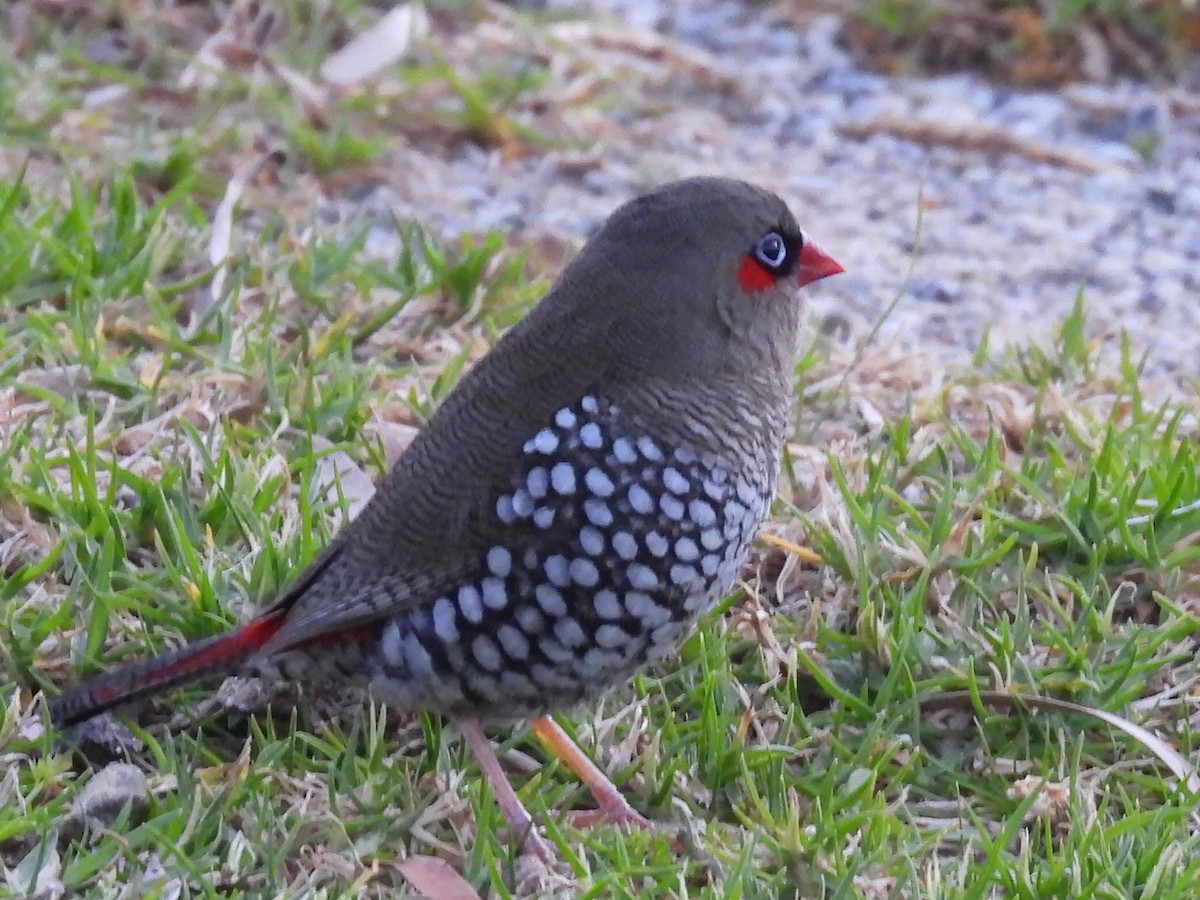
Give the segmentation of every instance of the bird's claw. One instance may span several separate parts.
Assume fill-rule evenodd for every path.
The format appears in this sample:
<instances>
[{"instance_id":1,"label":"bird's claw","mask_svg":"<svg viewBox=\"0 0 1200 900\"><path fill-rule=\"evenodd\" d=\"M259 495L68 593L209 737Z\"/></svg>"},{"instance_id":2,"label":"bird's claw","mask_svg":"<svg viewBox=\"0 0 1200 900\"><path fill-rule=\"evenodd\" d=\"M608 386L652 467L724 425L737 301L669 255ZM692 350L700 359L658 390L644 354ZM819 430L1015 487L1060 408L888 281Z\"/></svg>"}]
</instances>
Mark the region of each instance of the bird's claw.
<instances>
[{"instance_id":1,"label":"bird's claw","mask_svg":"<svg viewBox=\"0 0 1200 900\"><path fill-rule=\"evenodd\" d=\"M627 803L620 804L606 804L594 809L576 810L567 815L567 821L573 828L586 829L602 824L611 825L627 829L632 828L649 831L655 829L656 825Z\"/></svg>"}]
</instances>

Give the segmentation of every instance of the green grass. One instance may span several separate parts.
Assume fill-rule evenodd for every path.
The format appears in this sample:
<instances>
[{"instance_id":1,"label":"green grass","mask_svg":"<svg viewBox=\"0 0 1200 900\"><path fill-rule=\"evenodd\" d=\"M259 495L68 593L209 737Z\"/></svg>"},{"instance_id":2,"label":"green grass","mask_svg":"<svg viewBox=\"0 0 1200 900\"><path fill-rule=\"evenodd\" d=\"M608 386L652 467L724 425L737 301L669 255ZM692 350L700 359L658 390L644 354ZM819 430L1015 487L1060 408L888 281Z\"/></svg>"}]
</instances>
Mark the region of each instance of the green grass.
<instances>
[{"instance_id":1,"label":"green grass","mask_svg":"<svg viewBox=\"0 0 1200 900\"><path fill-rule=\"evenodd\" d=\"M1170 0L1159 2L1142 2L1138 0L1058 0L1052 3L1045 0L987 0L978 4L978 8L999 11L1030 10L1045 18L1050 31L1066 31L1078 26L1087 16L1112 23L1155 29L1167 33L1178 24L1184 4ZM935 0L873 0L857 12L864 18L898 35L916 38L922 26L928 26L942 16L966 8L969 4L949 4Z\"/></svg>"},{"instance_id":2,"label":"green grass","mask_svg":"<svg viewBox=\"0 0 1200 900\"><path fill-rule=\"evenodd\" d=\"M378 477L389 426L420 423L484 346L528 308L543 287L519 246L494 233L447 243L406 222L396 259L368 254L364 228L311 228L304 177L371 166L389 152L390 130L369 103L336 101L324 127L300 118L279 126L290 155L276 182L251 187L240 204L225 295L208 315L194 314L212 276L206 253L212 214L255 126L281 109L277 85L238 80L189 101L189 116L150 125L137 106L121 106L100 123L73 119L81 93L104 79L78 55L92 32L34 19L31 41L62 65L39 83L33 53L1 54L0 108L14 112L0 159L0 739L0 898L55 889L80 897L384 897L405 885L394 863L410 854L444 855L483 896L680 897L1193 897L1200 873L1191 802L1142 746L1092 723L1060 715L922 713L919 700L942 691L996 687L1050 694L1128 715L1195 757L1189 687L1196 679L1197 511L1196 395L1144 379L1135 349L1091 345L1081 304L1051 347L990 355L897 403L889 372L912 362L883 348L843 383L835 348L815 343L798 365L807 382L842 386L806 397L771 527L818 550L826 564L802 565L763 545L742 589L681 648L677 661L562 719L640 808L672 827L651 834L570 830L555 813L589 803L584 790L519 727L492 732L512 763L529 756L544 766L514 768L522 797L561 847L562 862L541 881L511 849L477 768L451 728L327 691L296 696L269 687L274 714L241 715L234 700L259 696L247 685L179 690L121 735L73 746L44 725L34 694L230 625L280 588L330 537L340 510L322 482L321 436ZM151 798L108 824L74 835L67 815L86 786L114 756L147 772ZM285 31L288 60L311 68L340 26ZM141 67L120 76L140 90L187 61L161 41ZM457 120L468 140L489 100L509 94L489 86ZM883 431L871 434L854 411L860 397L887 411ZM492 85L493 69L441 86L447 105L468 85ZM405 76L436 87L440 63ZM844 439L826 454L822 436L832 422ZM674 830L684 832L685 853L670 849Z\"/></svg>"},{"instance_id":3,"label":"green grass","mask_svg":"<svg viewBox=\"0 0 1200 900\"><path fill-rule=\"evenodd\" d=\"M1052 86L1075 80L1112 80L1124 77L1150 81L1173 80L1194 70L1199 13L1185 0L943 0L872 0L861 4L840 5L851 21L849 41L864 67L916 72L969 70L1008 84Z\"/></svg>"}]
</instances>

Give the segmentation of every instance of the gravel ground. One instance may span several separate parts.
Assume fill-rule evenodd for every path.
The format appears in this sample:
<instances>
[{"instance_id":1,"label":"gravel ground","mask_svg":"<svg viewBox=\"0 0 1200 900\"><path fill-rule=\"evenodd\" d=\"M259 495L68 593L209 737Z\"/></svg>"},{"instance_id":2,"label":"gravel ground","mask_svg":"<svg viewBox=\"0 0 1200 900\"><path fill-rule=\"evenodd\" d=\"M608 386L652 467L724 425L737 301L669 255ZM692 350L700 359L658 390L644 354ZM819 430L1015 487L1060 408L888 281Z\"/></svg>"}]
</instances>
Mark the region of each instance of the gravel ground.
<instances>
[{"instance_id":1,"label":"gravel ground","mask_svg":"<svg viewBox=\"0 0 1200 900\"><path fill-rule=\"evenodd\" d=\"M1056 92L1020 92L966 75L917 80L866 73L836 45L838 19L819 15L797 25L758 5L718 0L658 3L595 0L554 5L572 17L546 31L483 25L465 50L483 52L519 43L548 65L565 96L580 90L571 54L589 52L590 74L623 91L627 103L561 109L556 124L594 148L531 154L507 162L500 152L466 144L453 154L406 152L404 182L372 193L367 205L421 218L446 234L505 226L530 239L579 241L620 202L652 183L702 172L737 176L771 186L792 203L807 230L846 266L849 274L821 285L810 301L817 327L861 337L899 294L900 302L879 333L894 348L916 345L940 365L968 361L986 332L992 347L1045 339L1069 312L1082 286L1092 334L1107 339L1126 329L1158 375L1194 376L1200 253L1200 96L1139 85L1078 85Z\"/></svg>"}]
</instances>

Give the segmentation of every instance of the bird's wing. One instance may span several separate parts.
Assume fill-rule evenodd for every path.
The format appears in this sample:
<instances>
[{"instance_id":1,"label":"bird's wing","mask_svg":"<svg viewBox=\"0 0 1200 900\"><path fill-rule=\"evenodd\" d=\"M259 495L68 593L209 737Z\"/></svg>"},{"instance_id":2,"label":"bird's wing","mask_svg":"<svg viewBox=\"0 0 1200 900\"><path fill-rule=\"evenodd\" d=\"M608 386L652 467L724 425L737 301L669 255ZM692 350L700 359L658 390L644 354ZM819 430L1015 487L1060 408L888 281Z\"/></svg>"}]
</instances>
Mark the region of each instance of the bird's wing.
<instances>
[{"instance_id":1,"label":"bird's wing","mask_svg":"<svg viewBox=\"0 0 1200 900\"><path fill-rule=\"evenodd\" d=\"M601 373L611 323L602 317L574 315L573 304L554 303L549 296L529 316L505 335L490 353L468 373L397 462L367 506L269 608L286 611L283 625L264 647L264 653L279 652L395 616L478 577L488 547L510 538L495 515L495 500L518 471L522 445L552 421L555 411L578 400Z\"/></svg>"},{"instance_id":2,"label":"bird's wing","mask_svg":"<svg viewBox=\"0 0 1200 900\"><path fill-rule=\"evenodd\" d=\"M269 655L320 642L324 638L354 640L360 631L435 598L472 577L471 567L462 566L456 570L449 568L428 575L369 579L350 582L339 588L326 584L321 585L319 594L314 594L311 587L301 593L283 596L272 609L285 602L291 602L280 629L262 647L261 654Z\"/></svg>"}]
</instances>

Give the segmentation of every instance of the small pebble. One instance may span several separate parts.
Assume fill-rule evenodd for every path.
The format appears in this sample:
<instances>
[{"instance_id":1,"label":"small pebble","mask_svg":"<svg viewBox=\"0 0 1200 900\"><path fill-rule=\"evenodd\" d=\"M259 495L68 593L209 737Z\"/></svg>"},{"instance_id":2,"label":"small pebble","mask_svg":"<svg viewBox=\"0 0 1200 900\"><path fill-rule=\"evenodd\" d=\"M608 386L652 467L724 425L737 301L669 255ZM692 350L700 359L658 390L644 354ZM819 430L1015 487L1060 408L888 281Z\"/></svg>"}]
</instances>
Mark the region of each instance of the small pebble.
<instances>
[{"instance_id":1,"label":"small pebble","mask_svg":"<svg viewBox=\"0 0 1200 900\"><path fill-rule=\"evenodd\" d=\"M113 824L125 808L130 808L130 822L137 825L144 817L150 796L148 780L140 768L128 763L111 763L91 776L72 802L70 811L60 825L60 833L65 841L75 839L87 829L102 829Z\"/></svg>"}]
</instances>

